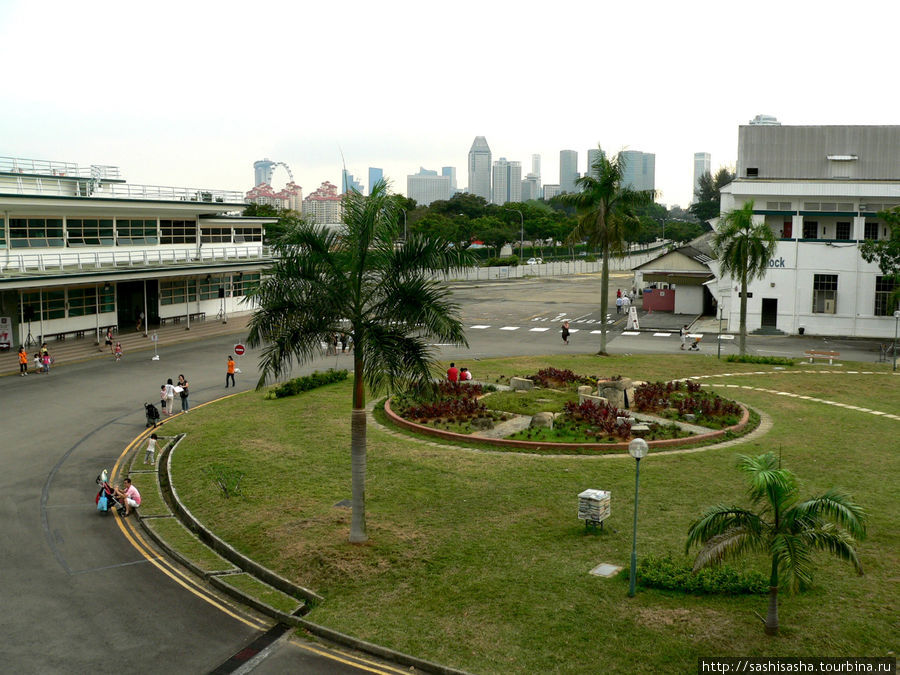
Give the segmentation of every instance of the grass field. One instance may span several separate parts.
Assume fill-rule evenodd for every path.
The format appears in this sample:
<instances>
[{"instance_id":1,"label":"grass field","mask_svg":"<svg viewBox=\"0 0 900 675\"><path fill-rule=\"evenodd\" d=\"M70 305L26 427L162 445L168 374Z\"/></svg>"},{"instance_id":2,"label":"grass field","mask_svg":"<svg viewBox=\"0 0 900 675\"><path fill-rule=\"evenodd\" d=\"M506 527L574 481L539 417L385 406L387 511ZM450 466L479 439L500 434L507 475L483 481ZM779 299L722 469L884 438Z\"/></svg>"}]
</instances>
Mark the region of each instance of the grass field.
<instances>
[{"instance_id":1,"label":"grass field","mask_svg":"<svg viewBox=\"0 0 900 675\"><path fill-rule=\"evenodd\" d=\"M703 383L732 385L712 390L758 409L774 422L767 436L728 447L683 454L650 455L642 462L637 554L682 553L688 524L706 507L718 503L747 505L742 478L734 468L737 455L775 451L802 481L804 495L819 494L833 485L847 490L870 512L869 535L858 550L866 574L858 578L849 566L819 554L813 588L801 595L781 595L782 636L767 639L754 612L765 613L765 597L692 596L642 589L634 599L626 598L627 582L588 575L599 562L629 565L635 462L628 457L550 457L454 448L368 426L367 516L370 542L360 547L347 544L350 510L336 504L350 497L350 383L340 383L291 398L267 401L255 393L234 397L166 424L166 433L188 433L174 459L174 480L189 509L222 537L268 567L326 597L307 618L343 632L434 661L480 673L696 672L698 657L727 655L840 656L884 656L897 649L897 575L900 547L896 515L900 421L821 402L777 394L782 391L896 414L900 409L900 378L873 364L844 364L843 370L876 370L876 374L809 373L679 355L618 357L602 360L590 356L502 359L478 363L485 380L534 372L545 365L650 380L736 372L736 376L704 378ZM577 494L588 487L612 490L612 514L602 531L587 531L576 518ZM241 495L226 500L208 479L203 468L213 462L244 473ZM767 572L767 562L758 558L743 564Z\"/></svg>"}]
</instances>

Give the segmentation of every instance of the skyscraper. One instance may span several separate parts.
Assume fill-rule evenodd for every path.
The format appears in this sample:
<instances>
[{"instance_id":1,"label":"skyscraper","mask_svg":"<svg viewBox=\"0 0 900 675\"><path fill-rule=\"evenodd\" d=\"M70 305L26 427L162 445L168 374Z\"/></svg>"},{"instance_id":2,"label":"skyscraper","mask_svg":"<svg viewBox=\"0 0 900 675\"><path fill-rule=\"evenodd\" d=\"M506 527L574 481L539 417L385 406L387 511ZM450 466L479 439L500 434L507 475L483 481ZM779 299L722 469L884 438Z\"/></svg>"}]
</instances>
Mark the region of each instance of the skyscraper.
<instances>
[{"instance_id":1,"label":"skyscraper","mask_svg":"<svg viewBox=\"0 0 900 675\"><path fill-rule=\"evenodd\" d=\"M342 194L347 193L351 188L361 193L363 192L363 186L355 179L353 175L349 173L347 169L342 169Z\"/></svg>"},{"instance_id":2,"label":"skyscraper","mask_svg":"<svg viewBox=\"0 0 900 675\"><path fill-rule=\"evenodd\" d=\"M451 197L450 182L450 177L445 175L439 176L436 171L421 168L417 174L407 176L407 197L415 200L418 205L426 206L437 200L447 200Z\"/></svg>"},{"instance_id":3,"label":"skyscraper","mask_svg":"<svg viewBox=\"0 0 900 675\"><path fill-rule=\"evenodd\" d=\"M699 187L699 183L700 177L706 173L710 173L711 169L711 157L710 153L702 152L698 152L694 154L693 188L691 200L691 204L695 202L696 198L695 194Z\"/></svg>"},{"instance_id":4,"label":"skyscraper","mask_svg":"<svg viewBox=\"0 0 900 675\"><path fill-rule=\"evenodd\" d=\"M483 197L486 201L491 201L491 151L484 136L477 136L474 140L468 155L468 192Z\"/></svg>"},{"instance_id":5,"label":"skyscraper","mask_svg":"<svg viewBox=\"0 0 900 675\"><path fill-rule=\"evenodd\" d=\"M563 192L574 193L576 190L575 182L578 178L577 165L577 152L573 150L560 150L560 168L559 172L560 176L560 188Z\"/></svg>"},{"instance_id":6,"label":"skyscraper","mask_svg":"<svg viewBox=\"0 0 900 675\"><path fill-rule=\"evenodd\" d=\"M265 159L254 162L254 185L267 184L271 185L273 171L276 163L266 158Z\"/></svg>"},{"instance_id":7,"label":"skyscraper","mask_svg":"<svg viewBox=\"0 0 900 675\"><path fill-rule=\"evenodd\" d=\"M532 163L531 174L536 175L540 180L541 174L541 154L533 154L531 158Z\"/></svg>"},{"instance_id":8,"label":"skyscraper","mask_svg":"<svg viewBox=\"0 0 900 675\"><path fill-rule=\"evenodd\" d=\"M451 196L457 192L457 186L456 169L457 168L453 167L446 166L441 168L441 175L450 178L450 190Z\"/></svg>"},{"instance_id":9,"label":"skyscraper","mask_svg":"<svg viewBox=\"0 0 900 675\"><path fill-rule=\"evenodd\" d=\"M640 191L655 190L655 154L637 151L625 150L620 153L620 157L624 164L622 175L622 186Z\"/></svg>"},{"instance_id":10,"label":"skyscraper","mask_svg":"<svg viewBox=\"0 0 900 675\"><path fill-rule=\"evenodd\" d=\"M369 167L368 170L368 189L370 195L374 185L379 181L383 179L383 168Z\"/></svg>"},{"instance_id":11,"label":"skyscraper","mask_svg":"<svg viewBox=\"0 0 900 675\"><path fill-rule=\"evenodd\" d=\"M521 189L522 185L521 174L521 163L517 161L508 161L502 157L497 161L493 163L492 203L500 205L510 202L520 202L522 198Z\"/></svg>"},{"instance_id":12,"label":"skyscraper","mask_svg":"<svg viewBox=\"0 0 900 675\"><path fill-rule=\"evenodd\" d=\"M600 158L605 156L605 152L599 148L588 149L587 154L587 162L586 175L590 175L596 178L599 177L594 169L594 165Z\"/></svg>"}]
</instances>

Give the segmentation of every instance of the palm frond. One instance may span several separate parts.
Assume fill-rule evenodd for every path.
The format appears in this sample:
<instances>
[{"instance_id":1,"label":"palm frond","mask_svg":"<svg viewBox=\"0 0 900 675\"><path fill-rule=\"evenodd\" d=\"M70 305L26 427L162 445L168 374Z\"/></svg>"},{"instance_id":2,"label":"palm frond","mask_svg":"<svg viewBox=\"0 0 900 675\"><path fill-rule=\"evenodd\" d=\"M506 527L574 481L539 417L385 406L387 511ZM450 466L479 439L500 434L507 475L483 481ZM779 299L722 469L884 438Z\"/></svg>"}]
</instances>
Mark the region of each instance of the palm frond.
<instances>
[{"instance_id":1,"label":"palm frond","mask_svg":"<svg viewBox=\"0 0 900 675\"><path fill-rule=\"evenodd\" d=\"M694 572L708 566L718 564L727 559L740 557L744 553L763 550L764 546L762 540L755 534L742 527L735 527L710 538L706 542L698 552L693 567Z\"/></svg>"},{"instance_id":2,"label":"palm frond","mask_svg":"<svg viewBox=\"0 0 900 675\"><path fill-rule=\"evenodd\" d=\"M827 552L844 561L849 562L853 565L858 574L862 575L863 571L856 552L856 540L846 531L830 523L827 523L818 528L804 530L799 534L810 548Z\"/></svg>"},{"instance_id":3,"label":"palm frond","mask_svg":"<svg viewBox=\"0 0 900 675\"><path fill-rule=\"evenodd\" d=\"M748 493L754 504L767 500L772 507L778 512L787 507L795 497L797 488L796 478L790 471L778 467L778 460L772 452L757 456L740 456L738 466L748 479Z\"/></svg>"},{"instance_id":4,"label":"palm frond","mask_svg":"<svg viewBox=\"0 0 900 675\"><path fill-rule=\"evenodd\" d=\"M867 513L861 506L855 503L849 495L842 491L835 489L830 489L820 496L796 504L791 510L792 517L816 521L830 521L847 530L852 537L858 540L864 539L866 535L866 529Z\"/></svg>"},{"instance_id":5,"label":"palm frond","mask_svg":"<svg viewBox=\"0 0 900 675\"><path fill-rule=\"evenodd\" d=\"M782 532L773 537L770 547L771 553L778 566L780 582L792 592L796 592L810 586L812 582L812 571L813 567L810 548L802 536L794 534Z\"/></svg>"},{"instance_id":6,"label":"palm frond","mask_svg":"<svg viewBox=\"0 0 900 675\"><path fill-rule=\"evenodd\" d=\"M741 530L746 532L748 536L762 538L767 526L757 515L745 509L720 505L709 508L696 520L689 527L685 550L686 554L694 545L704 545L713 538L735 530Z\"/></svg>"}]
</instances>

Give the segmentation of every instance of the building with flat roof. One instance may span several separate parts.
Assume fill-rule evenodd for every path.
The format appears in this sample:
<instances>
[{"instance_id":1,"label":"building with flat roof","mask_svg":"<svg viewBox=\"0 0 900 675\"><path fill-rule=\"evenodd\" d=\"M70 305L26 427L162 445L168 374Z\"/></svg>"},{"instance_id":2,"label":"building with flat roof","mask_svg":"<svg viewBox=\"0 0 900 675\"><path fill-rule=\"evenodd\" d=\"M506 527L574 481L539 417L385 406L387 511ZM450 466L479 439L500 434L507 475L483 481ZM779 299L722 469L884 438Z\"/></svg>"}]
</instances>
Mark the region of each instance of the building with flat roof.
<instances>
[{"instance_id":1,"label":"building with flat roof","mask_svg":"<svg viewBox=\"0 0 900 675\"><path fill-rule=\"evenodd\" d=\"M691 203L696 202L696 193L699 188L699 183L700 179L703 175L711 172L711 157L710 153L702 152L696 152L694 155L693 182Z\"/></svg>"},{"instance_id":2,"label":"building with flat roof","mask_svg":"<svg viewBox=\"0 0 900 675\"><path fill-rule=\"evenodd\" d=\"M17 345L89 335L98 342L108 326L124 330L134 326L141 312L150 326L172 321L185 323L252 310L254 305L243 302L273 258L263 242L265 225L276 222L273 218L251 218L238 215L245 208L244 195L237 191L128 184L117 167L6 157L0 157L0 315L10 320Z\"/></svg>"},{"instance_id":3,"label":"building with flat roof","mask_svg":"<svg viewBox=\"0 0 900 675\"><path fill-rule=\"evenodd\" d=\"M623 163L622 186L639 191L655 190L655 154L629 150L625 150L620 153L620 157Z\"/></svg>"},{"instance_id":4,"label":"building with flat roof","mask_svg":"<svg viewBox=\"0 0 900 675\"><path fill-rule=\"evenodd\" d=\"M375 184L379 181L383 180L383 169L375 167L368 167L368 190L370 195Z\"/></svg>"},{"instance_id":5,"label":"building with flat roof","mask_svg":"<svg viewBox=\"0 0 900 675\"><path fill-rule=\"evenodd\" d=\"M445 175L438 175L436 171L421 168L417 174L407 175L407 197L415 200L418 205L426 206L437 200L449 200L452 195L450 177Z\"/></svg>"},{"instance_id":6,"label":"building with flat roof","mask_svg":"<svg viewBox=\"0 0 900 675\"><path fill-rule=\"evenodd\" d=\"M502 157L493 164L492 203L500 205L510 202L522 202L522 194L521 163L517 161L509 161Z\"/></svg>"},{"instance_id":7,"label":"building with flat roof","mask_svg":"<svg viewBox=\"0 0 900 675\"><path fill-rule=\"evenodd\" d=\"M573 150L561 150L560 155L559 174L560 188L562 192L573 193L576 191L576 181L579 176L577 169L577 152Z\"/></svg>"},{"instance_id":8,"label":"building with flat roof","mask_svg":"<svg viewBox=\"0 0 900 675\"><path fill-rule=\"evenodd\" d=\"M722 212L728 212L752 201L755 222L767 224L777 238L777 247L764 279L751 281L748 291L748 329L772 332L865 337L890 337L894 331L894 310L887 300L896 283L882 273L877 264L864 261L859 252L860 241L890 238L890 229L877 213L900 205L900 126L793 126L762 124L739 126L737 173L735 180L722 189ZM718 260L710 263L717 280L710 286L733 330L739 322L739 281L719 274Z\"/></svg>"}]
</instances>

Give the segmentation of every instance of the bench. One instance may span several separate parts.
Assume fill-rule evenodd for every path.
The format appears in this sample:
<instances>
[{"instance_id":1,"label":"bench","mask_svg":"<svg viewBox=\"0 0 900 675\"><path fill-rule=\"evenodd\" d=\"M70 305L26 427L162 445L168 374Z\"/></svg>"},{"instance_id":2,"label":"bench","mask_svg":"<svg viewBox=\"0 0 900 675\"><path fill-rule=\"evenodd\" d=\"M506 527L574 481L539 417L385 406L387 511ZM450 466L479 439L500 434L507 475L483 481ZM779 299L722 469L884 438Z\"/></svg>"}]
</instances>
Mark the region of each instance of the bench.
<instances>
[{"instance_id":1,"label":"bench","mask_svg":"<svg viewBox=\"0 0 900 675\"><path fill-rule=\"evenodd\" d=\"M57 341L65 341L67 337L71 336L77 339L85 338L86 330L72 330L74 331L69 331L50 334L44 336L45 339L52 338Z\"/></svg>"},{"instance_id":2,"label":"bench","mask_svg":"<svg viewBox=\"0 0 900 675\"><path fill-rule=\"evenodd\" d=\"M190 321L195 322L200 322L205 321L206 317L206 312L198 312L190 314Z\"/></svg>"},{"instance_id":3,"label":"bench","mask_svg":"<svg viewBox=\"0 0 900 675\"><path fill-rule=\"evenodd\" d=\"M829 365L832 365L834 359L839 358L840 352L815 350L805 350L805 356L809 358L809 363L813 363L813 359L828 359Z\"/></svg>"}]
</instances>

